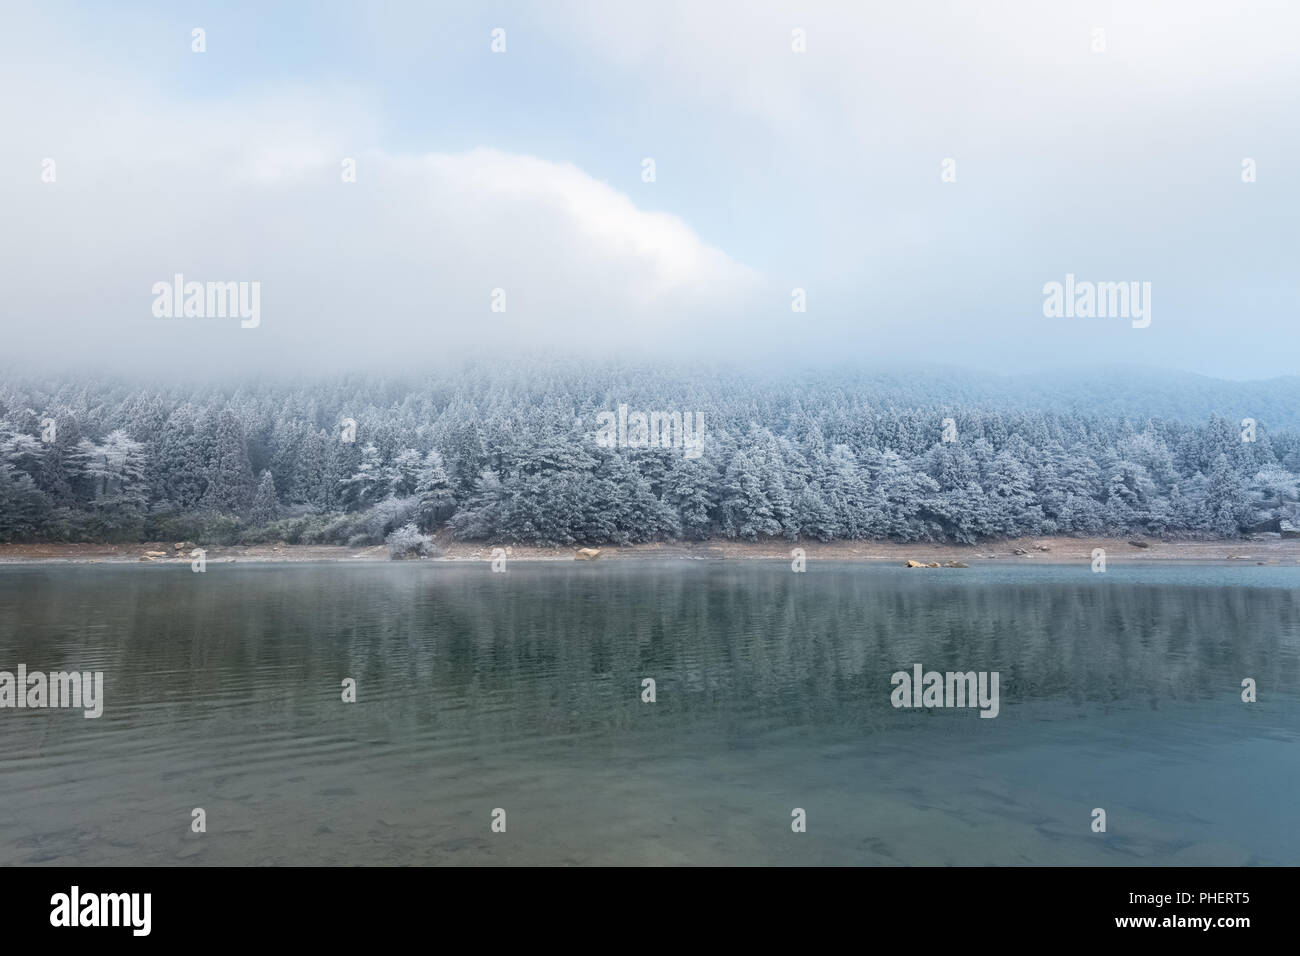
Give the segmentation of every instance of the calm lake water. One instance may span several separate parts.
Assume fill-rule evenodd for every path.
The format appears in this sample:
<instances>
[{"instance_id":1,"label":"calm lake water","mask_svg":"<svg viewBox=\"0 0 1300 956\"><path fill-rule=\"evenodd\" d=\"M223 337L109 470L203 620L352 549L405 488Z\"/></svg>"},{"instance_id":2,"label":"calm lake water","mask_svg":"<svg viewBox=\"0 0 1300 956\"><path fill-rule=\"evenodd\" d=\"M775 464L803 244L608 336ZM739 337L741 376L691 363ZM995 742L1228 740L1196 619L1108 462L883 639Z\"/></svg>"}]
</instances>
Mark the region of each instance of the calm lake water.
<instances>
[{"instance_id":1,"label":"calm lake water","mask_svg":"<svg viewBox=\"0 0 1300 956\"><path fill-rule=\"evenodd\" d=\"M97 721L70 710L0 710L0 864L1084 864L1300 864L1300 567L1116 567L1096 575L1085 565L925 570L813 562L803 575L778 562L513 563L504 575L484 564L212 565L201 575L184 566L0 567L0 670L103 670L106 707ZM926 669L1000 672L1000 716L981 720L976 709L894 709L890 675L920 662ZM1258 681L1258 703L1241 702L1242 678ZM190 832L193 808L206 810L207 833ZM1090 831L1095 807L1107 810L1107 833ZM792 809L806 810L807 833L791 832ZM343 678L356 679L357 702L341 701ZM644 677L656 679L657 702L641 701ZM506 810L506 833L490 831L494 808Z\"/></svg>"}]
</instances>

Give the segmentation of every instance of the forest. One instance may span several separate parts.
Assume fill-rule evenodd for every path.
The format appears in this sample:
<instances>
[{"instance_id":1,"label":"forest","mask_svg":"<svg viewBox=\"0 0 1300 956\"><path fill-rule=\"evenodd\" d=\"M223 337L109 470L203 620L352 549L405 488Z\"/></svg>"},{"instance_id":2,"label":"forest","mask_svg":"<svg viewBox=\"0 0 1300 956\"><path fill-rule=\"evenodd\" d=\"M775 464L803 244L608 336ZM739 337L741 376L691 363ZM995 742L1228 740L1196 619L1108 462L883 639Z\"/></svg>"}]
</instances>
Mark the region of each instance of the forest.
<instances>
[{"instance_id":1,"label":"forest","mask_svg":"<svg viewBox=\"0 0 1300 956\"><path fill-rule=\"evenodd\" d=\"M1289 529L1300 484L1300 434L1295 427L1294 382L1232 384L1194 377L1138 378L1126 373L1019 381L939 368L881 372L857 369L767 373L727 367L693 368L573 361L474 362L420 375L251 376L240 382L127 381L81 375L60 380L9 371L0 378L0 542L59 541L378 544L400 529L481 541L573 545L718 538L855 539L975 542L984 539L1048 534L1222 537ZM600 440L600 425L625 404L638 409L695 413L701 443L695 452Z\"/></svg>"}]
</instances>

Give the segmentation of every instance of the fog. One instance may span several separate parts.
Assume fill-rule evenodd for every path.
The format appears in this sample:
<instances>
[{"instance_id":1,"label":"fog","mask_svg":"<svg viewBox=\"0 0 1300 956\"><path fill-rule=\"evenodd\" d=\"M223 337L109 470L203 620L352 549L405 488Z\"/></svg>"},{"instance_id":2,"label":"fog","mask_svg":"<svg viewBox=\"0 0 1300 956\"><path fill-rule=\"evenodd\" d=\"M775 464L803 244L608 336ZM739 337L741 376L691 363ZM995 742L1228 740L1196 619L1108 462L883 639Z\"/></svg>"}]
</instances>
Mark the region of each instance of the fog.
<instances>
[{"instance_id":1,"label":"fog","mask_svg":"<svg viewBox=\"0 0 1300 956\"><path fill-rule=\"evenodd\" d=\"M253 4L174 11L165 6L7 5L0 37L1 363L16 367L201 375L429 365L504 350L590 357L788 362L941 363L1005 372L1120 361L1234 378L1274 377L1296 369L1296 241L1300 8L1282 3L1148 3L850 5L669 2L651 5L332 5L270 16ZM1044 285L1069 275L1093 282L1150 282L1150 326L1136 329L1125 317L1044 317ZM260 316L252 328L233 316L157 316L155 285L184 281L258 283ZM505 52L491 52L493 29L505 30Z\"/></svg>"}]
</instances>

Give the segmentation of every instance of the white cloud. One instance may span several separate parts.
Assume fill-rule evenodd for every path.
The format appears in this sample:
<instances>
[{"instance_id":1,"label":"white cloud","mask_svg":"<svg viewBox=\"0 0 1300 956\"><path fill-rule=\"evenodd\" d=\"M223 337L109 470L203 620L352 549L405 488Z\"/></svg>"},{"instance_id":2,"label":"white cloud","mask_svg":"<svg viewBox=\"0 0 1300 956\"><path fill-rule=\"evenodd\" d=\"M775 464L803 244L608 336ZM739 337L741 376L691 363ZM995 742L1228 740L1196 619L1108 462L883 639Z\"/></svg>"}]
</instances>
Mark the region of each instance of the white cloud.
<instances>
[{"instance_id":1,"label":"white cloud","mask_svg":"<svg viewBox=\"0 0 1300 956\"><path fill-rule=\"evenodd\" d=\"M1190 0L886 4L762 0L612 4L585 1L530 9L423 4L321 10L299 35L236 11L210 27L208 55L188 53L188 25L149 11L52 15L19 5L0 34L0 255L6 267L0 314L9 348L106 356L155 354L170 363L422 359L476 345L620 352L666 348L732 356L740 350L1017 366L1074 357L1254 374L1293 368L1296 180L1290 174L1300 62L1291 53L1300 7L1275 0ZM1153 281L1160 304L1150 334L1042 320L1040 288L1070 271L1100 279ZM193 277L263 281L263 325L254 332L151 320L148 289L174 271ZM499 21L510 27L510 55L491 56L486 32ZM636 183L637 161L649 152L661 161L659 185ZM808 288L809 313L789 312L790 287ZM58 185L39 184L41 158L58 160ZM940 184L941 158L957 158L959 183ZM342 157L358 159L358 183L339 183ZM1242 157L1258 160L1259 183L1239 182ZM508 313L489 312L491 289L506 289ZM790 52L793 27L807 30L808 53ZM1107 54L1090 53L1093 28L1107 30Z\"/></svg>"},{"instance_id":2,"label":"white cloud","mask_svg":"<svg viewBox=\"0 0 1300 956\"><path fill-rule=\"evenodd\" d=\"M45 86L19 99L9 83L0 117L28 153L9 157L0 184L0 203L15 214L0 236L0 256L16 267L5 291L6 344L53 358L148 356L171 363L229 360L245 365L414 360L477 346L543 347L565 351L664 344L734 318L760 281L754 272L704 241L681 218L639 208L629 197L570 164L483 148L457 153L399 155L374 146L377 135L365 102L302 94L184 106L136 90L110 91L101 84L88 101L71 89ZM152 285L178 272L193 280L261 281L263 322L255 332L218 319L154 319L150 310ZM57 161L57 183L39 182L40 158L49 155ZM343 158L356 159L357 183L341 182ZM492 289L506 290L506 313L490 311Z\"/></svg>"}]
</instances>

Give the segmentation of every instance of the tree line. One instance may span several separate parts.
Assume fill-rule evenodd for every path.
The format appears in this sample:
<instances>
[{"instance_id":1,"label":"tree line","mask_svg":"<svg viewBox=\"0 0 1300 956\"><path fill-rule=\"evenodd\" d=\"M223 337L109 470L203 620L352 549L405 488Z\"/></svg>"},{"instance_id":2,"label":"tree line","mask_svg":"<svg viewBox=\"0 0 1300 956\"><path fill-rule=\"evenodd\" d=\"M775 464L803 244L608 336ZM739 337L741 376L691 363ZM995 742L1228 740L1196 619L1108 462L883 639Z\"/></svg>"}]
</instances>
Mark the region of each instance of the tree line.
<instances>
[{"instance_id":1,"label":"tree line","mask_svg":"<svg viewBox=\"0 0 1300 956\"><path fill-rule=\"evenodd\" d=\"M1200 421L1114 413L1115 394L1101 396L1098 412L1017 405L939 372L883 376L850 371L774 376L737 371L540 362L505 366L477 364L421 377L335 375L300 381L149 385L111 380L27 380L11 375L0 386L0 541L191 541L372 544L405 525L473 540L570 545L717 538L956 540L1048 534L1215 536L1276 528L1300 494L1300 433L1215 413ZM672 448L613 446L597 440L598 426L623 403L635 408L694 412L704 422L698 458Z\"/></svg>"}]
</instances>

